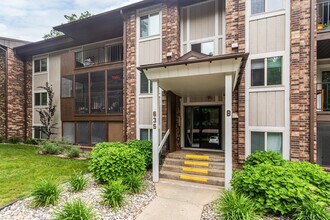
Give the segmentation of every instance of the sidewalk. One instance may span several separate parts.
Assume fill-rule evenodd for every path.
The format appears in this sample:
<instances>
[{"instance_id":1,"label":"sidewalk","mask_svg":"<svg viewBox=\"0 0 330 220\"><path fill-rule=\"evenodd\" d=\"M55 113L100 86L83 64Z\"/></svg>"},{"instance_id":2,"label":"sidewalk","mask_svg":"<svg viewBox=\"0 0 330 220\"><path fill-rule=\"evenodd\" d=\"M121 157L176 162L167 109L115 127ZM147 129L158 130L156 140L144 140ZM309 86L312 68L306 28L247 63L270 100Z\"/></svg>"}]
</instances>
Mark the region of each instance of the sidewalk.
<instances>
[{"instance_id":1,"label":"sidewalk","mask_svg":"<svg viewBox=\"0 0 330 220\"><path fill-rule=\"evenodd\" d=\"M208 186L197 186L194 184L185 183L168 181L162 181L155 184L156 188L157 196L145 210L138 216L137 220L200 220L203 206L213 201L218 198L221 189L213 188L208 188Z\"/></svg>"}]
</instances>

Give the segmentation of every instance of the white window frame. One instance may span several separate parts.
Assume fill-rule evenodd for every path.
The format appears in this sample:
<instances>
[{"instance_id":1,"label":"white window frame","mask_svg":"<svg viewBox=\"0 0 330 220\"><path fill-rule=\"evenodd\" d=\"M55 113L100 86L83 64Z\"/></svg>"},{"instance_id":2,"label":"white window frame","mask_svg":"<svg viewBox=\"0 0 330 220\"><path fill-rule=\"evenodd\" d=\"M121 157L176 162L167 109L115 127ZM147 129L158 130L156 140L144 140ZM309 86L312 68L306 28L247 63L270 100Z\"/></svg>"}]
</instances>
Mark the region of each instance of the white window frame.
<instances>
[{"instance_id":1,"label":"white window frame","mask_svg":"<svg viewBox=\"0 0 330 220\"><path fill-rule=\"evenodd\" d=\"M42 57L34 58L33 61L33 66L32 64L33 70L33 75L38 75L47 74L49 70L49 61L48 56L44 56ZM41 71L41 60L44 60L42 59L46 59L47 66L47 70L45 71ZM40 72L35 72L35 61L39 61L40 63Z\"/></svg>"},{"instance_id":2,"label":"white window frame","mask_svg":"<svg viewBox=\"0 0 330 220\"><path fill-rule=\"evenodd\" d=\"M251 0L250 5L251 18L252 16L256 16L265 15L265 14L277 12L285 10L286 3L285 1L287 0L282 0L282 7L283 8L279 9L268 11L268 1L273 1L271 0L264 0L265 4L265 8L264 12L260 12L258 13L252 14L252 9L253 5L252 4L252 0Z\"/></svg>"},{"instance_id":3,"label":"white window frame","mask_svg":"<svg viewBox=\"0 0 330 220\"><path fill-rule=\"evenodd\" d=\"M152 84L151 80L148 80L147 78L148 84L148 91L146 92L141 92L142 75L140 71L139 76L140 89L139 94L144 95L150 95L152 94L151 87L152 89Z\"/></svg>"},{"instance_id":4,"label":"white window frame","mask_svg":"<svg viewBox=\"0 0 330 220\"><path fill-rule=\"evenodd\" d=\"M162 22L160 10L153 10L151 11L139 14L138 24L139 28L138 28L139 30L138 35L139 39L147 39L160 36L161 34L162 29L161 24ZM158 14L159 18L159 33L151 35L150 34L150 16L157 14ZM145 17L146 15L148 18L148 35L146 36L141 36L141 17Z\"/></svg>"},{"instance_id":5,"label":"white window frame","mask_svg":"<svg viewBox=\"0 0 330 220\"><path fill-rule=\"evenodd\" d=\"M201 43L205 43L213 41L214 47L213 55L216 55L225 54L226 43L225 32L226 24L225 19L226 15L226 9L224 12L222 16L222 30L218 30L219 15L218 8L219 1L217 0L209 0L207 1L206 1L194 4L184 7L181 8L181 15L183 14L183 10L187 9L187 24L186 22L187 38L185 42L183 39L183 20L181 16L180 19L180 35L181 47L180 45L181 56L191 51L191 45L194 44ZM190 11L191 7L197 6L202 4L211 3L209 2L214 2L215 6L215 17L214 15L215 20L214 25L215 23L215 35L211 37L192 40L190 40ZM219 39L222 39L222 51L219 51ZM184 53L184 47L188 50ZM222 32L222 34L218 33Z\"/></svg>"},{"instance_id":6,"label":"white window frame","mask_svg":"<svg viewBox=\"0 0 330 220\"><path fill-rule=\"evenodd\" d=\"M153 140L151 139L152 133L152 128L148 128L140 127L139 132L139 140L141 140L141 130L147 130L148 132L148 139L146 140L151 141Z\"/></svg>"},{"instance_id":7,"label":"white window frame","mask_svg":"<svg viewBox=\"0 0 330 220\"><path fill-rule=\"evenodd\" d=\"M268 133L280 133L281 135L282 140L280 141L282 142L281 151L282 156L283 156L284 148L284 132L282 131L272 131L274 130L270 131L271 130L267 131L255 130L250 130L250 145L249 154L252 154L252 133L264 133L264 141L265 139L264 147L264 151L268 151Z\"/></svg>"},{"instance_id":8,"label":"white window frame","mask_svg":"<svg viewBox=\"0 0 330 220\"><path fill-rule=\"evenodd\" d=\"M282 53L274 53L274 56L272 52L271 54L270 54L266 56L260 55L262 56L255 56L251 58L250 73L250 80L249 85L250 89L265 88L274 88L278 87L280 88L284 87L285 82L284 81L284 75L285 67L284 69L285 59ZM274 57L281 57L282 62L281 75L281 84L275 85L268 85L267 82L268 71L267 62L268 58L272 58ZM253 86L252 83L252 61L257 60L259 60L262 59L264 60L264 85L258 86Z\"/></svg>"},{"instance_id":9,"label":"white window frame","mask_svg":"<svg viewBox=\"0 0 330 220\"><path fill-rule=\"evenodd\" d=\"M33 139L38 139L43 140L45 139L40 138L36 138L35 136L36 132L36 127L43 127L43 125L38 125L40 124L36 125L33 125ZM42 131L40 131L40 137L42 136Z\"/></svg>"},{"instance_id":10,"label":"white window frame","mask_svg":"<svg viewBox=\"0 0 330 220\"><path fill-rule=\"evenodd\" d=\"M34 91L33 94L33 107L36 108L44 108L48 106L49 97L48 96L47 92L44 90L40 90L38 91ZM43 93L46 93L47 97L47 101L46 105L42 105L42 96L40 95L39 100L40 98L40 103L41 103L40 105L36 105L35 100L35 94L41 94Z\"/></svg>"}]
</instances>

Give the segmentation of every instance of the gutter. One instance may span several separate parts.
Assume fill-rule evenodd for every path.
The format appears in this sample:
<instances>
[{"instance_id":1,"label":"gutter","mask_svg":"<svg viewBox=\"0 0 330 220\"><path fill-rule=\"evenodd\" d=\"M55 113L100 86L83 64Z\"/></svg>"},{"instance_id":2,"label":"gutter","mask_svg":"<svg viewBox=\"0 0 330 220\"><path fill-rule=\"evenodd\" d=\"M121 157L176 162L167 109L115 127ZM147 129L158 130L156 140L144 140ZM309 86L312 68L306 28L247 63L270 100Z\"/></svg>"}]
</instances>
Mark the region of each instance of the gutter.
<instances>
[{"instance_id":1,"label":"gutter","mask_svg":"<svg viewBox=\"0 0 330 220\"><path fill-rule=\"evenodd\" d=\"M310 162L315 163L314 156L314 134L315 136L314 128L315 130L314 123L315 119L314 110L314 104L315 98L314 100L315 90L314 92L315 88L314 82L315 78L314 76L315 62L314 64L315 56L315 52L314 54L315 48L315 37L314 39L315 33L315 0L310 0L310 5L311 3L310 10L311 8L310 19L310 70Z\"/></svg>"},{"instance_id":2,"label":"gutter","mask_svg":"<svg viewBox=\"0 0 330 220\"><path fill-rule=\"evenodd\" d=\"M127 35L127 29L126 31L127 24L126 20L127 18L124 14L123 10L120 10L120 15L122 16L123 22L123 64L123 86L124 90L123 92L124 98L123 109L123 113L124 117L123 118L123 122L124 126L123 127L124 133L123 138L124 136L124 141L127 141L127 81L126 83L127 77L127 38L126 33Z\"/></svg>"},{"instance_id":3,"label":"gutter","mask_svg":"<svg viewBox=\"0 0 330 220\"><path fill-rule=\"evenodd\" d=\"M0 49L4 51L5 53L6 58L5 63L5 82L4 80L5 88L5 138L8 139L8 116L7 118L8 112L8 97L7 93L8 89L8 53L7 49L6 49L1 46L0 45Z\"/></svg>"}]
</instances>

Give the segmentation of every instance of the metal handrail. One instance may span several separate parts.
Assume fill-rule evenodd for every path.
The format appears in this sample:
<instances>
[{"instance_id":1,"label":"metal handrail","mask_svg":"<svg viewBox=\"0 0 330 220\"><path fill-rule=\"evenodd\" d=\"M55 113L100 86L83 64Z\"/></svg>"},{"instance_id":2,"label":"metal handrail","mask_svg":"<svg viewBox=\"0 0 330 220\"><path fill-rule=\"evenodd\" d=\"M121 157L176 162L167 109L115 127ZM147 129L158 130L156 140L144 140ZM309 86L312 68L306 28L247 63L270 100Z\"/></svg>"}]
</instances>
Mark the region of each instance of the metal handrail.
<instances>
[{"instance_id":1,"label":"metal handrail","mask_svg":"<svg viewBox=\"0 0 330 220\"><path fill-rule=\"evenodd\" d=\"M168 129L158 147L158 153L161 151L165 144L169 136L170 132L170 130Z\"/></svg>"},{"instance_id":2,"label":"metal handrail","mask_svg":"<svg viewBox=\"0 0 330 220\"><path fill-rule=\"evenodd\" d=\"M317 83L317 110L320 111L330 111L330 83L326 82L322 82L324 83Z\"/></svg>"}]
</instances>

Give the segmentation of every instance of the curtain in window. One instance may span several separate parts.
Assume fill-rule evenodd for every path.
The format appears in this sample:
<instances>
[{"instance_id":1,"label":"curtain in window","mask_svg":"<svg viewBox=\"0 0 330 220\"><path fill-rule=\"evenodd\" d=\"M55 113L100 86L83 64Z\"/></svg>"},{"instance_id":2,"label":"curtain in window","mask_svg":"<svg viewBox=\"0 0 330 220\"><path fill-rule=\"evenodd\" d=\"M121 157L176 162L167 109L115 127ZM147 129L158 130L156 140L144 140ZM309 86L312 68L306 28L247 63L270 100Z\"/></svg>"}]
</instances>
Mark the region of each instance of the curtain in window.
<instances>
[{"instance_id":1,"label":"curtain in window","mask_svg":"<svg viewBox=\"0 0 330 220\"><path fill-rule=\"evenodd\" d=\"M257 151L263 151L265 148L265 133L263 132L252 132L251 135L251 153L253 153Z\"/></svg>"},{"instance_id":2,"label":"curtain in window","mask_svg":"<svg viewBox=\"0 0 330 220\"><path fill-rule=\"evenodd\" d=\"M267 133L267 145L268 151L274 151L272 152L282 153L282 133Z\"/></svg>"}]
</instances>

